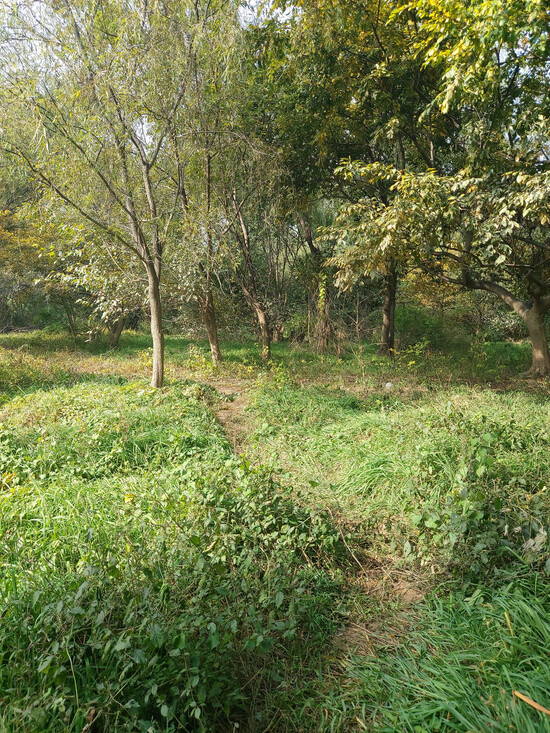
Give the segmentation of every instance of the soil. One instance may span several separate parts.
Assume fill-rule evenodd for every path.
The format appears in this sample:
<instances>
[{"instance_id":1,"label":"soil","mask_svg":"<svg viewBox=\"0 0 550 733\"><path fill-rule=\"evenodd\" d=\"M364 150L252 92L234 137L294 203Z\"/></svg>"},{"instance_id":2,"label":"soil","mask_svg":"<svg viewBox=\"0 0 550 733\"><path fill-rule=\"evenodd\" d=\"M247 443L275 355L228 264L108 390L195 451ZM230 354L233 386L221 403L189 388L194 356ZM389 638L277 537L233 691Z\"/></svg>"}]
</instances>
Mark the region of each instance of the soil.
<instances>
[{"instance_id":1,"label":"soil","mask_svg":"<svg viewBox=\"0 0 550 733\"><path fill-rule=\"evenodd\" d=\"M226 401L220 401L215 409L216 415L236 453L238 454L247 436L250 421L245 413L248 402L248 394L251 388L249 384L241 380L223 378L219 380L215 379L209 380L210 385L230 399Z\"/></svg>"}]
</instances>

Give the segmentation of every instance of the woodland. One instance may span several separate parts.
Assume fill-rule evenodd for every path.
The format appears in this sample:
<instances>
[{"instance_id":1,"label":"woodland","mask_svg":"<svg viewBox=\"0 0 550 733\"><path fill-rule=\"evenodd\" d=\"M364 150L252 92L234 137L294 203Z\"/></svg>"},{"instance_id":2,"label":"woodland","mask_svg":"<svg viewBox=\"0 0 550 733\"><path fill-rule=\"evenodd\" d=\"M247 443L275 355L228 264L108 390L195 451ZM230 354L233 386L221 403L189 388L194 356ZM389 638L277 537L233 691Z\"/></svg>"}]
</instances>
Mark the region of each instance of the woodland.
<instances>
[{"instance_id":1,"label":"woodland","mask_svg":"<svg viewBox=\"0 0 550 733\"><path fill-rule=\"evenodd\" d=\"M0 733L208 732L295 733L383 732L550 733L550 365L546 319L550 304L550 8L542 0L0 0Z\"/></svg>"}]
</instances>

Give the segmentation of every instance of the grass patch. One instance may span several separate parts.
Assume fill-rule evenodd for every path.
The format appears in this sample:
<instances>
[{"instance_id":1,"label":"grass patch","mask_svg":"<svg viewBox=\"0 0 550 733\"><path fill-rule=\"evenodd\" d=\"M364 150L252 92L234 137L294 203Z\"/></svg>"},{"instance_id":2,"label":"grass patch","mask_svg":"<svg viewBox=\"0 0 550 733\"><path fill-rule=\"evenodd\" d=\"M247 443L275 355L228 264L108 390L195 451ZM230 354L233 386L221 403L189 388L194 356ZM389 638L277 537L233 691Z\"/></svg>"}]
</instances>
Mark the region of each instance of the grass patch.
<instances>
[{"instance_id":1,"label":"grass patch","mask_svg":"<svg viewBox=\"0 0 550 733\"><path fill-rule=\"evenodd\" d=\"M136 383L122 386L84 384L16 398L3 411L0 535L2 633L0 637L0 727L7 731L82 731L89 722L100 731L141 730L220 730L238 723L255 726L266 714L271 692L284 678L285 655L299 656L304 645L318 648L333 632L339 616L335 608L339 582L338 558L345 558L339 537L324 514L303 509L262 470L255 470L235 458L205 402L190 394L188 385L155 391Z\"/></svg>"},{"instance_id":2,"label":"grass patch","mask_svg":"<svg viewBox=\"0 0 550 733\"><path fill-rule=\"evenodd\" d=\"M550 650L550 592L544 579L535 574L498 586L454 591L435 598L414 614L414 625L410 624L406 636L393 637L390 643L378 643L374 656L358 656L352 651L341 667L337 694L332 693L324 703L330 723L325 730L407 731L411 733L465 731L493 732L516 731L539 733L550 730L550 716L535 710L512 694L517 691L550 709L550 696L548 686L548 657Z\"/></svg>"},{"instance_id":3,"label":"grass patch","mask_svg":"<svg viewBox=\"0 0 550 733\"><path fill-rule=\"evenodd\" d=\"M548 402L534 395L462 388L408 397L377 393L365 394L364 399L338 390L282 384L268 385L259 390L251 407L257 427L249 442L255 458L285 465L296 485L330 506L342 516L360 525L364 536L393 555L447 567L484 573L496 564L520 559L543 567L548 560L547 534L550 511L550 450L548 427L550 413Z\"/></svg>"},{"instance_id":4,"label":"grass patch","mask_svg":"<svg viewBox=\"0 0 550 733\"><path fill-rule=\"evenodd\" d=\"M167 337L168 387L152 391L145 380L151 355L146 334L124 334L119 351L100 353L100 344L72 343L44 333L5 336L0 339L0 475L0 730L96 732L113 731L277 731L546 731L549 718L513 696L514 689L549 708L550 447L548 391L544 384L506 382L528 354L521 344L473 344L467 352L436 352L432 344L409 343L391 364L377 356L373 344L329 356L276 343L270 368L262 366L255 344L226 343L226 365L214 373L207 360L207 343ZM212 410L224 398L216 389L247 385L250 434L241 441L247 456L236 457ZM375 589L377 576L384 577L384 593ZM189 378L212 379L212 387Z\"/></svg>"},{"instance_id":5,"label":"grass patch","mask_svg":"<svg viewBox=\"0 0 550 733\"><path fill-rule=\"evenodd\" d=\"M355 551L365 564L365 576L350 581L348 607L351 619L362 621L366 651L359 655L350 649L325 669L315 684L308 683L296 694L304 730L409 731L550 731L550 718L513 696L514 689L550 709L547 680L550 674L550 545L550 482L549 403L542 392L497 392L488 389L460 387L417 390L355 389L353 394L317 385L300 387L287 380L274 380L261 386L249 408L256 427L247 444L251 457L284 467L287 478L313 504L324 504L353 533ZM379 600L369 594L369 557L385 564L384 574L414 579L431 569L433 591L404 603L399 592Z\"/></svg>"}]
</instances>

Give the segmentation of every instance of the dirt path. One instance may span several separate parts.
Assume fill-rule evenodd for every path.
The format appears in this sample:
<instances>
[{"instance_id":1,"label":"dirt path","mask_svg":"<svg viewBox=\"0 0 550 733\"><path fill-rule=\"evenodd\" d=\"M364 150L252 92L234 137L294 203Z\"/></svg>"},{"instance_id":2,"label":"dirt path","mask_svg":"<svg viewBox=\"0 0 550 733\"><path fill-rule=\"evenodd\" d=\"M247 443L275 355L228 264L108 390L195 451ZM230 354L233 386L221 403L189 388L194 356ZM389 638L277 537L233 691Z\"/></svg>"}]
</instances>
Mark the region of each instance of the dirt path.
<instances>
[{"instance_id":1,"label":"dirt path","mask_svg":"<svg viewBox=\"0 0 550 733\"><path fill-rule=\"evenodd\" d=\"M248 402L248 397L252 385L242 380L221 378L209 380L210 385L227 397L229 401L222 401L215 407L215 414L226 432L228 439L238 455L247 436L250 420L245 413Z\"/></svg>"}]
</instances>

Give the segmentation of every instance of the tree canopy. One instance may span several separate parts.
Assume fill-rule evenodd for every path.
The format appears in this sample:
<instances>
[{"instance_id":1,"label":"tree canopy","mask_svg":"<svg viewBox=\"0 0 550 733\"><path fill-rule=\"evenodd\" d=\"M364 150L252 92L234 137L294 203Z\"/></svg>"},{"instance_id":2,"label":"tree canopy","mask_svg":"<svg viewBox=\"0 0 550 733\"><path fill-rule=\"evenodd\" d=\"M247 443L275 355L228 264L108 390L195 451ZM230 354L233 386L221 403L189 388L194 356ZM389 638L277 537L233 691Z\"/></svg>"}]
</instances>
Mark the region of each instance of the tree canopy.
<instances>
[{"instance_id":1,"label":"tree canopy","mask_svg":"<svg viewBox=\"0 0 550 733\"><path fill-rule=\"evenodd\" d=\"M306 306L308 334L325 350L337 328L330 315L341 291L371 287L383 308L381 352L394 353L394 313L399 284L418 271L433 282L494 294L524 319L534 347L532 371L547 374L550 364L543 326L548 300L548 129L549 15L543 3L530 0L472 3L461 0L398 2L314 0L246 7L238 2L91 3L84 0L43 1L2 7L1 140L13 176L27 175L35 192L26 206L49 227L59 229L56 279L86 292L82 300L116 330L125 314L144 307L150 319L154 353L152 383L160 387L163 377L163 311L193 300L208 335L214 364L220 361L216 307L225 297L250 310L267 360L272 339L285 331L283 323ZM4 238L11 242L16 204L5 217ZM26 247L21 227L18 247Z\"/></svg>"}]
</instances>

